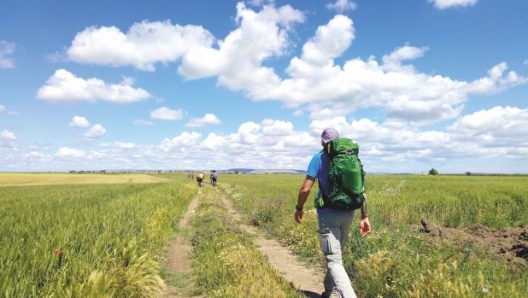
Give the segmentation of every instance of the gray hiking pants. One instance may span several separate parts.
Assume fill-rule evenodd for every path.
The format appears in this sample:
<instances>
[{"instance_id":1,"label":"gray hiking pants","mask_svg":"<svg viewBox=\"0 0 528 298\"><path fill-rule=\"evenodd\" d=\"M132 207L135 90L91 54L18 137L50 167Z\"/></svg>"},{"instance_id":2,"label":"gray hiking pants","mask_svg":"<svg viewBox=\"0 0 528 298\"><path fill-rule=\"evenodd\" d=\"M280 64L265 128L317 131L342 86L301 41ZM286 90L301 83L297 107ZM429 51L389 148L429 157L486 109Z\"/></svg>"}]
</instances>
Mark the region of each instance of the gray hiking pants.
<instances>
[{"instance_id":1,"label":"gray hiking pants","mask_svg":"<svg viewBox=\"0 0 528 298\"><path fill-rule=\"evenodd\" d=\"M330 210L332 211L322 212L318 214L319 229L321 248L325 256L327 264L327 270L324 282L325 293L330 294L335 287L343 298L355 298L357 297L352 287L350 279L343 265L342 252L344 250L347 240L354 213L353 211L344 211Z\"/></svg>"}]
</instances>

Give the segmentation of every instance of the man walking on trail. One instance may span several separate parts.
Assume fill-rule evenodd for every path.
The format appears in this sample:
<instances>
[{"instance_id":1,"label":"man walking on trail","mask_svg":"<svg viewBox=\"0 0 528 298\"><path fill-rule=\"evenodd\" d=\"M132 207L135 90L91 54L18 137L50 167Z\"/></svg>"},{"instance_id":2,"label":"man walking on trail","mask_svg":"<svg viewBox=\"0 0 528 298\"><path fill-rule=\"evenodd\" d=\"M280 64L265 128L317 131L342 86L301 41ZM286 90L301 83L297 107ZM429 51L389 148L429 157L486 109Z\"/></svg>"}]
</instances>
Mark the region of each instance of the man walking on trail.
<instances>
[{"instance_id":1,"label":"man walking on trail","mask_svg":"<svg viewBox=\"0 0 528 298\"><path fill-rule=\"evenodd\" d=\"M213 170L210 175L211 184L214 186L216 186L217 178L217 174L216 170Z\"/></svg>"},{"instance_id":2,"label":"man walking on trail","mask_svg":"<svg viewBox=\"0 0 528 298\"><path fill-rule=\"evenodd\" d=\"M327 264L327 270L324 281L324 291L320 297L330 297L335 290L344 298L353 298L357 297L352 287L350 279L343 265L342 254L347 241L350 228L354 214L354 210L343 210L333 209L329 207L322 207L317 209L321 249L324 253ZM299 191L297 204L295 214L295 220L300 223L303 216L303 207L310 193L312 186L317 178L319 185L319 191L317 196L328 193L329 186L328 175L328 170L329 156L322 151L313 155L307 170L307 175ZM371 228L366 211L366 207L364 203L361 209L360 233L365 237L370 233ZM325 144L335 139L339 138L339 133L333 128L326 128L321 135L321 145L325 146ZM366 198L366 194L362 193Z\"/></svg>"},{"instance_id":3,"label":"man walking on trail","mask_svg":"<svg viewBox=\"0 0 528 298\"><path fill-rule=\"evenodd\" d=\"M203 182L204 176L203 172L200 172L197 176L197 181L199 186L201 187Z\"/></svg>"}]
</instances>

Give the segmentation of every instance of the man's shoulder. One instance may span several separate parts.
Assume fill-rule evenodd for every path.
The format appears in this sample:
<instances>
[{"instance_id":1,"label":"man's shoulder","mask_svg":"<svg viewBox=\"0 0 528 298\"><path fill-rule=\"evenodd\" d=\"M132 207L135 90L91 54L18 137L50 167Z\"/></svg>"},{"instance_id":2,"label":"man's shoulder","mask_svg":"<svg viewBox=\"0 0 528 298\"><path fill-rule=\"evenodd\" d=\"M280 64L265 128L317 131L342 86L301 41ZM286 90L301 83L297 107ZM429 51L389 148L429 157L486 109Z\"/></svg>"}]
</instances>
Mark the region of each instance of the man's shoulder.
<instances>
[{"instance_id":1,"label":"man's shoulder","mask_svg":"<svg viewBox=\"0 0 528 298\"><path fill-rule=\"evenodd\" d=\"M324 155L324 151L322 150L319 151L313 154L314 157L322 157L320 156Z\"/></svg>"},{"instance_id":2,"label":"man's shoulder","mask_svg":"<svg viewBox=\"0 0 528 298\"><path fill-rule=\"evenodd\" d=\"M324 152L320 151L315 153L312 155L312 157L310 164L311 163L317 162L320 163L323 153Z\"/></svg>"},{"instance_id":3,"label":"man's shoulder","mask_svg":"<svg viewBox=\"0 0 528 298\"><path fill-rule=\"evenodd\" d=\"M324 158L324 152L320 151L314 154L310 162L308 167L308 171L307 171L312 177L316 177L318 172L320 168L324 162L323 160Z\"/></svg>"},{"instance_id":4,"label":"man's shoulder","mask_svg":"<svg viewBox=\"0 0 528 298\"><path fill-rule=\"evenodd\" d=\"M321 162L328 159L328 155L322 150L317 152L313 155L313 159L316 159L320 161Z\"/></svg>"}]
</instances>

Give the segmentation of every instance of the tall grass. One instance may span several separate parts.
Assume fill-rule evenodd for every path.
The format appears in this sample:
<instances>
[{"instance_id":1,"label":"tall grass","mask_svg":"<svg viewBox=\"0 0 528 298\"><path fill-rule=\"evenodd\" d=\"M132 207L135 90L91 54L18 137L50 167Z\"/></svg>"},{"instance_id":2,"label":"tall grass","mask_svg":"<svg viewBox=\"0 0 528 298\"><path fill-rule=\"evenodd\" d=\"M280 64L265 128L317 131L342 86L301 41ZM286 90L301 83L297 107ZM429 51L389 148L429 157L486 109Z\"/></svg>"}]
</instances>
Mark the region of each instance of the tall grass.
<instances>
[{"instance_id":1,"label":"tall grass","mask_svg":"<svg viewBox=\"0 0 528 298\"><path fill-rule=\"evenodd\" d=\"M431 176L367 175L369 217L374 231L367 239L362 238L356 229L352 229L348 247L344 254L345 267L351 276L355 288L361 297L528 297L528 280L526 276L527 267L517 267L489 255L485 249L481 250L468 244L460 244L449 242L432 242L419 231L421 218L443 226L461 228L468 228L478 224L497 229L528 224L528 177L490 176ZM245 213L248 221L256 223L293 250L297 254L320 266L324 266L324 259L318 248L317 223L314 211L309 209L317 188L313 190L307 205L303 225L294 223L293 217L298 191L304 179L304 175L225 175L219 178L219 184L232 198L238 209ZM357 226L359 220L355 219L353 227Z\"/></svg>"},{"instance_id":2,"label":"tall grass","mask_svg":"<svg viewBox=\"0 0 528 298\"><path fill-rule=\"evenodd\" d=\"M68 183L67 176L55 177L46 183L32 176L13 182L0 175L0 297L158 297L164 288L161 265L170 239L178 232L177 224L198 189L194 182L179 174L156 175L144 180L144 175L132 176L109 175L114 184L76 180L84 175L74 174L76 178ZM432 241L419 231L421 218L453 228L470 228L477 224L497 229L528 224L528 177L427 176L367 175L369 217L373 228L372 235L363 239L353 227L344 255L345 266L360 297L528 297L527 268L513 266L468 243ZM316 214L312 207L315 188L305 206L305 214L302 225L294 222L294 209L304 175L220 175L217 187L204 186L201 205L192 220L192 234L193 252L192 278L196 283L195 293L213 297L298 297L299 293L293 289L270 267L251 242L251 237L240 230L218 198L218 192L225 192L248 224L257 226L301 256L317 270L323 270L324 258L319 249ZM47 174L40 174L39 179L47 179ZM352 226L357 227L357 217Z\"/></svg>"},{"instance_id":3,"label":"tall grass","mask_svg":"<svg viewBox=\"0 0 528 298\"><path fill-rule=\"evenodd\" d=\"M164 283L160 276L160 265L165 249L178 221L196 191L179 183L166 182L153 184L137 184L133 183L117 184L16 186L3 186L0 195L0 234L2 241L0 248L0 296L5 297L155 297L164 289Z\"/></svg>"},{"instance_id":4,"label":"tall grass","mask_svg":"<svg viewBox=\"0 0 528 298\"><path fill-rule=\"evenodd\" d=\"M381 215L381 219L386 226L399 225L403 223L414 224L424 218L449 227L464 227L481 224L498 229L509 226L527 223L528 201L528 177L482 176L370 176L368 180L369 196L376 204L376 214Z\"/></svg>"}]
</instances>

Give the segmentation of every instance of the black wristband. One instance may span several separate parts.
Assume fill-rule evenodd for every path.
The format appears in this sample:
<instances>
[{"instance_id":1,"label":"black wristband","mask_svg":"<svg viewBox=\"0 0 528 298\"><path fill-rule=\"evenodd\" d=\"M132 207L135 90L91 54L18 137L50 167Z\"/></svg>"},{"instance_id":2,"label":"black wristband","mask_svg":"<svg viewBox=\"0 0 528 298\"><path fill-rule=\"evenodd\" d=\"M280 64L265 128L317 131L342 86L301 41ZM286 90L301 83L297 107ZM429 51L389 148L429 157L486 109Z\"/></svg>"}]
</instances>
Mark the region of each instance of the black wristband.
<instances>
[{"instance_id":1,"label":"black wristband","mask_svg":"<svg viewBox=\"0 0 528 298\"><path fill-rule=\"evenodd\" d=\"M296 207L295 207L297 211L301 211L304 209L301 207L298 206L300 205L296 205Z\"/></svg>"}]
</instances>

